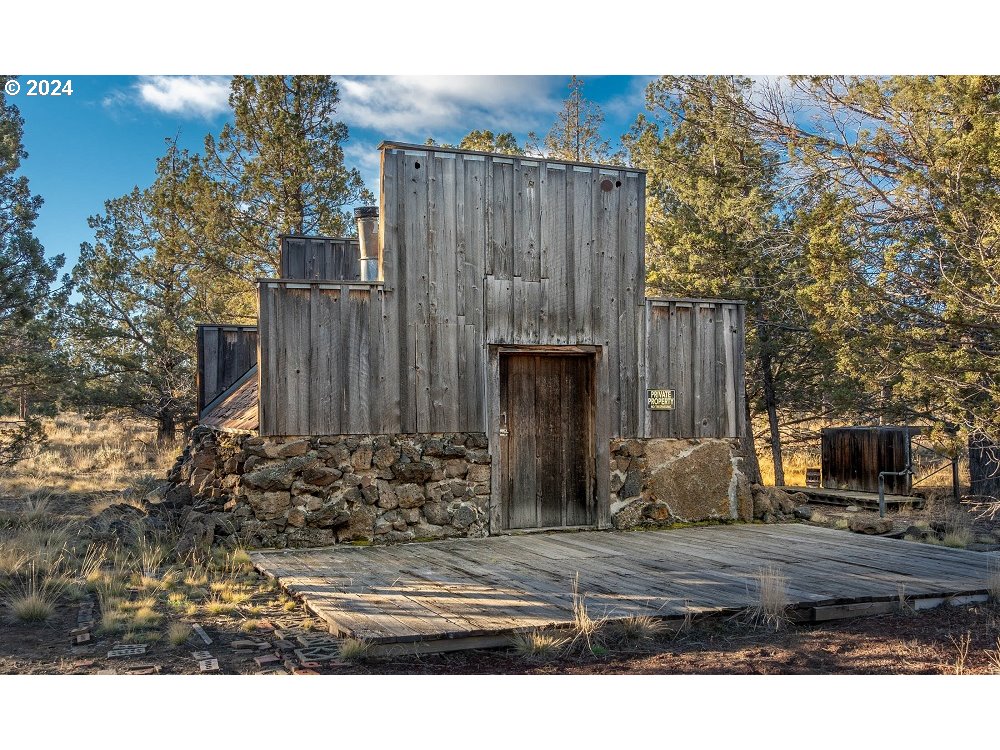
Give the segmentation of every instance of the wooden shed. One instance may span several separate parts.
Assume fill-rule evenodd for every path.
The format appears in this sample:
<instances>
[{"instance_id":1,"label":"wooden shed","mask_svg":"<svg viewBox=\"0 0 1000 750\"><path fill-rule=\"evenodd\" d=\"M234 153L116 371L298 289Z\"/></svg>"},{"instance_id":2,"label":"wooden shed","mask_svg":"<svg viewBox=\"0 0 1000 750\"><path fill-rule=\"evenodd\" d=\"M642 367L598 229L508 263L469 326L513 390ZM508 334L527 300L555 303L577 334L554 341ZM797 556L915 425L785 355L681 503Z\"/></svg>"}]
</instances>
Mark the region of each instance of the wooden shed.
<instances>
[{"instance_id":1,"label":"wooden shed","mask_svg":"<svg viewBox=\"0 0 1000 750\"><path fill-rule=\"evenodd\" d=\"M744 305L734 300L646 298L644 282L645 171L637 169L389 142L382 144L380 211L369 210L359 231L360 239L282 238L282 279L259 279L258 429L261 436L482 434L489 453L489 530L611 525L615 477L611 454L616 441L652 439L730 440L744 431ZM364 273L366 257L377 267L377 274Z\"/></svg>"},{"instance_id":2,"label":"wooden shed","mask_svg":"<svg viewBox=\"0 0 1000 750\"><path fill-rule=\"evenodd\" d=\"M912 487L912 474L900 475L909 465L911 458L911 437L920 433L920 428L905 426L889 426L825 428L821 430L821 470L823 488L848 490L877 493L879 489L878 475L883 472L891 472L884 477L885 492L897 495L910 495Z\"/></svg>"},{"instance_id":3,"label":"wooden shed","mask_svg":"<svg viewBox=\"0 0 1000 750\"><path fill-rule=\"evenodd\" d=\"M257 363L257 325L242 325L198 324L197 329L197 381L196 385L198 410L200 415Z\"/></svg>"}]
</instances>

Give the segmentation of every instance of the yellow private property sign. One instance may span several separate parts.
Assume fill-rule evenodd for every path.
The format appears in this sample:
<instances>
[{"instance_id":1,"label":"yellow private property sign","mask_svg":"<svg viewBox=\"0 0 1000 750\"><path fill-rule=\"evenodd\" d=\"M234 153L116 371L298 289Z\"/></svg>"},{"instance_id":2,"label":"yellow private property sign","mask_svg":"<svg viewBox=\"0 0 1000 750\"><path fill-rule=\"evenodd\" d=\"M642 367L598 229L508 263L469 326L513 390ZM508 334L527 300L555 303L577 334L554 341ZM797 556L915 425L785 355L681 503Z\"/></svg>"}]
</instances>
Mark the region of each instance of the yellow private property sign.
<instances>
[{"instance_id":1,"label":"yellow private property sign","mask_svg":"<svg viewBox=\"0 0 1000 750\"><path fill-rule=\"evenodd\" d=\"M647 397L648 409L653 410L673 410L675 407L675 393L674 389L647 389Z\"/></svg>"}]
</instances>

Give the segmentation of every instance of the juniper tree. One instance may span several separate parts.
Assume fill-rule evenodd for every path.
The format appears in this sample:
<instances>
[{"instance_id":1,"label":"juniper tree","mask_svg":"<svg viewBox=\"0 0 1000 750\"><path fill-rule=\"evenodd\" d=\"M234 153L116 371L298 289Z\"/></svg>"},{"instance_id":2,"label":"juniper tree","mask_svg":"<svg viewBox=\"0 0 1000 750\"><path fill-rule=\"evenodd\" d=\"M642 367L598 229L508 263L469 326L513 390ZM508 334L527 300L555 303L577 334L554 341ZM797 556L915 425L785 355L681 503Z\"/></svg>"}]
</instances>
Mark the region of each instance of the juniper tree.
<instances>
[{"instance_id":1,"label":"juniper tree","mask_svg":"<svg viewBox=\"0 0 1000 750\"><path fill-rule=\"evenodd\" d=\"M173 439L177 428L190 426L194 420L195 325L200 320L216 320L234 315L241 297L231 295L229 280L201 262L202 248L192 244L200 235L178 219L176 211L184 183L192 179L190 158L169 141L166 154L158 160L156 181L147 189L134 188L128 195L106 201L104 213L89 218L95 242L83 244L73 275L81 300L72 307L67 344L74 363L77 403L97 412L122 408L158 423L158 439Z\"/></svg>"},{"instance_id":2,"label":"juniper tree","mask_svg":"<svg viewBox=\"0 0 1000 750\"><path fill-rule=\"evenodd\" d=\"M658 294L736 298L748 302L747 405L766 415L776 485L784 484L782 430L831 410L838 397L826 354L810 331L810 319L796 296L810 278L796 224L793 190L789 192L781 157L754 133L740 103L749 96L753 82L745 77L664 76L647 86L647 115L640 115L624 141L632 162L647 169L647 285ZM752 464L756 463L750 413L743 447Z\"/></svg>"},{"instance_id":3,"label":"juniper tree","mask_svg":"<svg viewBox=\"0 0 1000 750\"><path fill-rule=\"evenodd\" d=\"M968 442L973 495L1000 499L1000 380L1000 157L1000 76L897 76L884 78L829 76L791 79L789 89L801 105L798 112L770 96L747 106L757 132L782 144L811 185L814 200L800 212L809 227L808 258L813 279L802 298L818 317L823 334L838 346L837 368L882 397L881 411L891 418L924 418L941 427L960 427Z\"/></svg>"},{"instance_id":4,"label":"juniper tree","mask_svg":"<svg viewBox=\"0 0 1000 750\"><path fill-rule=\"evenodd\" d=\"M206 136L204 153L192 166L189 201L197 213L186 218L197 225L205 243L204 252L214 264L246 283L272 273L277 267L279 234L346 235L355 231L348 209L352 204L374 201L357 170L344 165L343 143L348 139L348 127L335 119L339 97L338 85L328 76L237 76L232 79L229 102L233 110L233 121L225 125L217 137Z\"/></svg>"},{"instance_id":5,"label":"juniper tree","mask_svg":"<svg viewBox=\"0 0 1000 750\"><path fill-rule=\"evenodd\" d=\"M33 232L42 198L31 193L27 177L18 173L23 160L28 157L22 142L24 120L16 107L4 95L0 102L0 465L14 462L43 437L41 426L28 407L30 398L47 392L58 378L57 359L52 343L61 303L67 288L53 286L64 260L62 255L47 260L41 244ZM0 88L10 77L0 76Z\"/></svg>"}]
</instances>

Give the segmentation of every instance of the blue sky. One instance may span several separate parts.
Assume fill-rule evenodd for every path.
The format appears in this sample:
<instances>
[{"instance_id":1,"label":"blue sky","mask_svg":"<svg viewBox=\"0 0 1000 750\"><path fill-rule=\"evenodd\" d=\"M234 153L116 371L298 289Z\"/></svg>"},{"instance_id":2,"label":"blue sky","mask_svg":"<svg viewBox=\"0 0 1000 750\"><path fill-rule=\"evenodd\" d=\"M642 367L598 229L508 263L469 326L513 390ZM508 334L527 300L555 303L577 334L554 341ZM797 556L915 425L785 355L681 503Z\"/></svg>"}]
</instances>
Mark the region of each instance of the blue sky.
<instances>
[{"instance_id":1,"label":"blue sky","mask_svg":"<svg viewBox=\"0 0 1000 750\"><path fill-rule=\"evenodd\" d=\"M45 200L35 229L49 256L61 253L67 256L67 271L76 260L81 242L92 240L86 219L102 210L103 201L149 184L153 178L156 158L164 152L164 139L178 136L182 147L199 151L206 133L217 133L229 116L227 76L72 76L72 96L26 97L27 80L40 76L21 74L22 91L12 99L24 117L24 143L30 157L21 164L33 191ZM522 141L531 129L544 136L568 92L568 76L337 76L341 91L339 118L347 124L351 138L345 145L345 161L359 169L373 192L377 192L378 168L377 144L382 140L455 142L472 128L510 130ZM605 136L615 144L643 108L643 91L649 76L584 76L584 95L600 104L605 114ZM70 77L48 74L47 79Z\"/></svg>"}]
</instances>

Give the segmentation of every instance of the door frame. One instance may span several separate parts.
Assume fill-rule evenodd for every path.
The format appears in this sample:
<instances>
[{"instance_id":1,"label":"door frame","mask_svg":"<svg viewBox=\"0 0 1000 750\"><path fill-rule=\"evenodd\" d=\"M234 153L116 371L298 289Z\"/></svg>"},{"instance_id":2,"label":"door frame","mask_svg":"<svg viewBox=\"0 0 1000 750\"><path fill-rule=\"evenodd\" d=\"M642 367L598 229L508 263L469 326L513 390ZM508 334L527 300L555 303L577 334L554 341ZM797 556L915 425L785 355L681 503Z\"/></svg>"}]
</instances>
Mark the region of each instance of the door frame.
<instances>
[{"instance_id":1,"label":"door frame","mask_svg":"<svg viewBox=\"0 0 1000 750\"><path fill-rule=\"evenodd\" d=\"M593 437L594 441L593 487L595 511L595 523L585 528L610 528L609 484L610 476L610 453L608 379L606 360L601 345L528 345L488 344L487 381L487 430L491 463L491 479L489 509L489 531L490 535L540 531L545 529L506 529L503 525L503 451L500 433L500 359L502 355L590 355L593 381L592 388ZM578 527L556 527L561 528L582 528Z\"/></svg>"}]
</instances>

